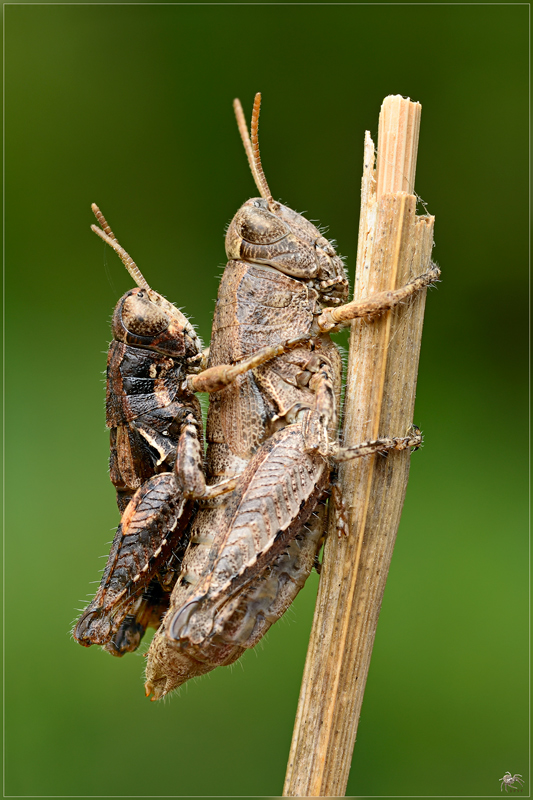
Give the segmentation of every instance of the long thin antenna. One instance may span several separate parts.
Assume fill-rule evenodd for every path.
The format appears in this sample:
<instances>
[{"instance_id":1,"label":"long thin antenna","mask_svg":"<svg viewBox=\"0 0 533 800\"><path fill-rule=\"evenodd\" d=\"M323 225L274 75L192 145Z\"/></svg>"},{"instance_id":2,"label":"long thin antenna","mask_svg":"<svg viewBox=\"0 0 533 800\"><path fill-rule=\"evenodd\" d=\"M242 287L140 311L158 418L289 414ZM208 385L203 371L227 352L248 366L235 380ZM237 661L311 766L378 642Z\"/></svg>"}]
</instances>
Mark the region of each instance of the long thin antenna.
<instances>
[{"instance_id":1,"label":"long thin antenna","mask_svg":"<svg viewBox=\"0 0 533 800\"><path fill-rule=\"evenodd\" d=\"M261 102L261 92L255 94L251 125L251 140L253 152L253 156L256 169L257 177L256 181L262 197L266 199L270 204L272 201L272 196L266 180L262 166L259 149L258 130L259 118Z\"/></svg>"},{"instance_id":2,"label":"long thin antenna","mask_svg":"<svg viewBox=\"0 0 533 800\"><path fill-rule=\"evenodd\" d=\"M258 189L260 189L256 173L255 165L252 146L242 105L239 99L235 98L233 102L233 106L237 122L238 127L248 160L251 171Z\"/></svg>"},{"instance_id":3,"label":"long thin antenna","mask_svg":"<svg viewBox=\"0 0 533 800\"><path fill-rule=\"evenodd\" d=\"M91 204L91 208L97 220L101 227L107 235L113 240L117 241L117 239L99 208L95 203Z\"/></svg>"},{"instance_id":4,"label":"long thin antenna","mask_svg":"<svg viewBox=\"0 0 533 800\"><path fill-rule=\"evenodd\" d=\"M252 138L250 138L244 114L240 100L236 98L233 103L235 113L239 130L247 156L252 174L257 187L262 197L270 203L274 202L265 177L261 162L258 140L258 124L261 100L261 94L257 93L254 100L254 104L251 129Z\"/></svg>"},{"instance_id":5,"label":"long thin antenna","mask_svg":"<svg viewBox=\"0 0 533 800\"><path fill-rule=\"evenodd\" d=\"M91 208L102 228L102 229L95 225L91 225L91 229L104 241L115 250L121 259L124 265L139 288L144 289L151 294L153 291L131 257L120 245L109 225L97 205L93 203Z\"/></svg>"}]
</instances>

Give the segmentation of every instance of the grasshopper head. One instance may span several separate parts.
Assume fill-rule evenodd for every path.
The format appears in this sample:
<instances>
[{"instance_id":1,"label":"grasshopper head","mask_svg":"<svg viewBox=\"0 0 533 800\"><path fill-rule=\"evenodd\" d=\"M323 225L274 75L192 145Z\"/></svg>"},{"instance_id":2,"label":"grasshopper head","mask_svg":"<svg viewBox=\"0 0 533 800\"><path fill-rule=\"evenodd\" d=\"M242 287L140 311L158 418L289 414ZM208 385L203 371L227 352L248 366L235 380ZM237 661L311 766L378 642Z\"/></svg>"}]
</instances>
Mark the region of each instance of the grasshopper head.
<instances>
[{"instance_id":1,"label":"grasshopper head","mask_svg":"<svg viewBox=\"0 0 533 800\"><path fill-rule=\"evenodd\" d=\"M261 198L252 198L241 207L231 222L226 235L226 250L228 258L269 266L287 275L310 282L322 294L327 295L334 289L343 300L347 294L348 285L342 260L336 253L330 242L323 236L315 225L293 210L279 203Z\"/></svg>"},{"instance_id":2,"label":"grasshopper head","mask_svg":"<svg viewBox=\"0 0 533 800\"><path fill-rule=\"evenodd\" d=\"M255 97L250 138L240 103L237 99L234 104L238 125L254 179L261 195L246 202L239 210L229 225L226 237L226 252L229 259L241 260L274 268L285 274L308 282L317 290L323 303L345 302L348 291L348 284L342 260L336 253L331 243L324 238L317 227L295 211L273 200L261 164L258 141L258 123L260 104L260 93Z\"/></svg>"},{"instance_id":3,"label":"grasshopper head","mask_svg":"<svg viewBox=\"0 0 533 800\"><path fill-rule=\"evenodd\" d=\"M193 357L201 353L201 343L188 319L174 306L155 291L142 288L136 288L126 293L119 301L113 314L112 327L114 338L123 343L152 350L166 355L175 356Z\"/></svg>"},{"instance_id":4,"label":"grasshopper head","mask_svg":"<svg viewBox=\"0 0 533 800\"><path fill-rule=\"evenodd\" d=\"M91 229L115 250L138 287L126 293L119 301L113 314L112 327L114 338L121 342L155 351L166 355L193 358L202 352L202 344L189 320L177 308L158 293L151 289L138 267L126 251L122 248L97 205L92 203L92 210L101 226L92 225Z\"/></svg>"}]
</instances>

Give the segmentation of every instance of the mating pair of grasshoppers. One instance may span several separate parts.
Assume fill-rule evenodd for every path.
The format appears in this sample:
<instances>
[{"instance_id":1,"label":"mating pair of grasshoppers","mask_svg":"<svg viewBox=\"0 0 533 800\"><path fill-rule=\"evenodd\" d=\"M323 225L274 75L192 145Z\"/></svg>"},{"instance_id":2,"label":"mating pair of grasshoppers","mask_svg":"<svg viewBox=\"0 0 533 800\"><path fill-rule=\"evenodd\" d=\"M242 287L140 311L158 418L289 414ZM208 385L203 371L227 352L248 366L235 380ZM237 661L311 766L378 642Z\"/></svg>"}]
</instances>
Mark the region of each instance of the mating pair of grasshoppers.
<instances>
[{"instance_id":1,"label":"mating pair of grasshoppers","mask_svg":"<svg viewBox=\"0 0 533 800\"><path fill-rule=\"evenodd\" d=\"M107 423L111 430L111 477L116 487L122 518L98 592L76 626L73 635L82 645L99 644L117 655L136 648L147 626L158 627L148 653L146 692L160 698L190 678L231 663L257 642L293 601L311 571L324 531L324 502L329 493L334 462L387 450L415 447L420 443L419 431L341 448L337 438L342 373L340 354L329 334L358 317L371 317L395 306L439 278L436 266L398 290L347 303L348 284L343 264L333 247L308 220L272 198L261 164L258 142L260 95L255 97L250 136L239 101L234 101L238 125L260 197L246 201L231 222L226 235L227 265L220 283L208 358L186 317L150 288L95 207L101 229L92 228L118 252L138 286L119 301L113 319L113 335L108 362ZM200 413L195 391L210 392L206 434L205 478Z\"/></svg>"}]
</instances>

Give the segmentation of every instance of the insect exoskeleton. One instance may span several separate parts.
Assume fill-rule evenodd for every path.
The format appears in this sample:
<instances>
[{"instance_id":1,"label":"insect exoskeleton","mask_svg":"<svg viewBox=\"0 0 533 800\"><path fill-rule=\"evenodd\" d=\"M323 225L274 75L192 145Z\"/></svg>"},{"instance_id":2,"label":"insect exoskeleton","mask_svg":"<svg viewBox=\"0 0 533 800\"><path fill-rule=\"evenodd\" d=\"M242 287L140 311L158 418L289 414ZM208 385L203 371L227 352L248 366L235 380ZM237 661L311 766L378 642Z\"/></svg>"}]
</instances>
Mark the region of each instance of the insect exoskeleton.
<instances>
[{"instance_id":1,"label":"insect exoskeleton","mask_svg":"<svg viewBox=\"0 0 533 800\"><path fill-rule=\"evenodd\" d=\"M323 236L315 225L288 207L269 198L251 198L242 205L228 227L226 238L226 253L230 260L242 261L271 267L286 275L306 282L310 289L314 289L324 306L344 302L348 293L348 282L342 260L336 253L331 243Z\"/></svg>"},{"instance_id":2,"label":"insect exoskeleton","mask_svg":"<svg viewBox=\"0 0 533 800\"><path fill-rule=\"evenodd\" d=\"M198 551L190 549L184 561L182 579L176 587L171 609L152 643L147 670L146 691L157 699L192 677L233 662L261 639L271 625L285 612L311 571L323 531L324 515L314 513L318 499L325 493L329 471L326 460L316 452L302 453L302 425L298 423L277 432L257 452L242 475L230 503L226 504L221 522L223 526L210 553L202 575L195 583L189 583L199 566ZM198 540L193 533L193 546Z\"/></svg>"},{"instance_id":3,"label":"insect exoskeleton","mask_svg":"<svg viewBox=\"0 0 533 800\"><path fill-rule=\"evenodd\" d=\"M207 432L207 481L229 478L246 469L231 500L200 509L192 526L190 543L172 599L171 607L149 650L146 689L157 699L187 679L233 661L257 641L290 604L310 573L323 531L323 509L316 515L317 505L324 496L330 470L327 458L329 436L336 437L336 411L341 389L341 358L332 341L313 324L325 305L340 304L349 290L343 263L315 225L271 197L258 157L251 155L246 133L243 138L261 196L247 201L232 219L226 237L227 264L218 294L209 359L210 368L222 363L238 363L259 349L302 337L301 344L236 379L231 385L211 395ZM320 425L313 415L317 397L316 383L326 365L326 382L321 391ZM252 138L256 138L259 103L255 103Z\"/></svg>"},{"instance_id":4,"label":"insect exoskeleton","mask_svg":"<svg viewBox=\"0 0 533 800\"><path fill-rule=\"evenodd\" d=\"M168 604L171 590L175 583L189 535L189 526L197 500L217 497L234 489L236 477L206 485L203 469L203 437L201 411L195 391L219 391L253 366L260 365L284 349L267 347L236 365L220 364L211 369L202 369L206 358L194 329L185 315L150 287L129 255L120 245L97 206L92 207L101 226L91 228L118 253L137 286L118 301L112 320L113 339L109 348L107 375L106 420L111 442L110 476L117 493L117 502L122 516L98 592L74 628L74 638L83 645L99 644L114 655L122 655L137 647L147 627L157 627Z\"/></svg>"},{"instance_id":5,"label":"insect exoskeleton","mask_svg":"<svg viewBox=\"0 0 533 800\"><path fill-rule=\"evenodd\" d=\"M315 225L272 198L260 161L258 139L260 95L256 95L250 137L239 101L235 101L237 120L255 183L261 196L245 202L230 223L226 237L227 264L219 288L210 346L209 364L212 369L222 363L238 363L260 348L298 341L298 346L282 347L278 356L246 373L211 396L206 432L208 482L231 477L245 469L234 496L215 506L201 508L192 523L190 541L164 622L154 637L148 656L146 690L156 700L189 678L237 659L247 648L252 647L289 606L310 573L324 530L324 501L331 483L332 460L367 455L391 448L402 449L420 442L414 433L394 439L381 439L346 448L340 447L337 434L342 368L340 353L328 334L355 317L379 313L399 300L394 291L363 306L344 303L349 288L342 260Z\"/></svg>"},{"instance_id":6,"label":"insect exoskeleton","mask_svg":"<svg viewBox=\"0 0 533 800\"><path fill-rule=\"evenodd\" d=\"M119 255L138 286L125 294L117 303L112 320L113 339L109 347L107 371L106 423L110 431L110 477L116 489L119 509L123 514L97 594L74 628L74 638L82 645L100 644L115 656L136 649L148 626L157 627L169 601L170 593L180 568L194 506L193 492L184 491L183 474L188 458L201 474L203 467L202 449L203 431L199 401L186 383L187 376L199 369L202 345L192 325L182 312L150 287L129 255L121 247L98 207L92 208L102 228L92 227ZM184 450L181 467L175 460L181 442Z\"/></svg>"}]
</instances>

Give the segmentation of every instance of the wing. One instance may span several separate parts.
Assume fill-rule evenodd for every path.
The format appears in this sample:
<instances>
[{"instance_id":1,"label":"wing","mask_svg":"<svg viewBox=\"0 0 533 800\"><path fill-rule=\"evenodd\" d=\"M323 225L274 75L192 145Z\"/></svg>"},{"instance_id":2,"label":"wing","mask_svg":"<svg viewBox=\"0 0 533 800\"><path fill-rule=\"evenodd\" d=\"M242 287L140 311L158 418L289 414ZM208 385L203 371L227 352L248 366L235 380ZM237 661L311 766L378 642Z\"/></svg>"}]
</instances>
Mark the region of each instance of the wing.
<instances>
[{"instance_id":1,"label":"wing","mask_svg":"<svg viewBox=\"0 0 533 800\"><path fill-rule=\"evenodd\" d=\"M118 527L97 594L79 620L73 632L74 637L81 645L88 646L94 644L103 645L110 641L128 614L135 613L134 606L154 577L161 573L165 574L176 559L180 562L187 543L188 528L194 505L193 501L186 500L179 491L173 473L164 473L154 477L138 490L129 504Z\"/></svg>"},{"instance_id":2,"label":"wing","mask_svg":"<svg viewBox=\"0 0 533 800\"><path fill-rule=\"evenodd\" d=\"M173 594L171 609L165 620L165 629L169 638L182 641L190 640L199 643L213 632L216 617L220 609L267 569L305 527L327 487L330 472L328 462L315 452L305 452L302 427L300 423L287 427L276 433L263 445L247 467L227 508L222 528L211 551L211 557L204 570L204 576L195 585L186 587L179 580Z\"/></svg>"}]
</instances>

